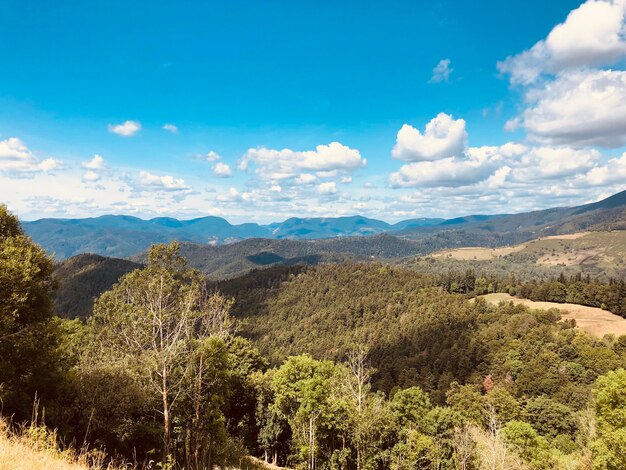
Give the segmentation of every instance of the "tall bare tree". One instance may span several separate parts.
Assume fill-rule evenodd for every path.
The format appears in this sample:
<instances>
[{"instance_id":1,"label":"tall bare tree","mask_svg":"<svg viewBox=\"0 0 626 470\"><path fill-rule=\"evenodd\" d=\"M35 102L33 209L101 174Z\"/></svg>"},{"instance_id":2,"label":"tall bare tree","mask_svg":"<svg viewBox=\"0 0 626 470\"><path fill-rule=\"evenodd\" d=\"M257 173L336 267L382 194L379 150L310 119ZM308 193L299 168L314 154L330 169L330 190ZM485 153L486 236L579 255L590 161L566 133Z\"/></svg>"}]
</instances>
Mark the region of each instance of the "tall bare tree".
<instances>
[{"instance_id":1,"label":"tall bare tree","mask_svg":"<svg viewBox=\"0 0 626 470\"><path fill-rule=\"evenodd\" d=\"M172 409L183 394L194 394L205 381L203 358L199 355L200 367L192 360L195 344L211 335L224 336L232 325L228 312L232 303L217 294L212 294L206 290L204 279L199 272L188 268L186 262L179 254L179 245L175 242L168 245L154 245L149 251L146 267L129 273L111 290L103 294L96 302L91 324L100 341L102 353L116 359L126 361L140 372L157 395L161 404L160 411L163 417L163 454L165 459L171 452ZM190 374L196 375L196 380L190 380ZM190 383L195 389L189 390Z\"/></svg>"}]
</instances>

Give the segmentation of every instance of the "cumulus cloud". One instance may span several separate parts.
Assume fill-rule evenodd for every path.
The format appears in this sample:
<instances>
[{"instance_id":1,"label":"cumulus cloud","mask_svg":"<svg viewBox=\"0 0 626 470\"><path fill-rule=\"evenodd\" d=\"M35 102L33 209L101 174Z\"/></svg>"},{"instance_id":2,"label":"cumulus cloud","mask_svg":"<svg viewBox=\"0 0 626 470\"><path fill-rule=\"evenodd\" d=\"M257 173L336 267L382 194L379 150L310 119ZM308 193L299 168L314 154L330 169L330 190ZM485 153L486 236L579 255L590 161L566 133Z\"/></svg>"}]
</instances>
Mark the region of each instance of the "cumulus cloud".
<instances>
[{"instance_id":1,"label":"cumulus cloud","mask_svg":"<svg viewBox=\"0 0 626 470\"><path fill-rule=\"evenodd\" d=\"M0 171L6 174L11 174L15 176L19 176L32 173L43 172L48 172L59 169L62 167L61 161L51 158L41 160L37 159L23 141L16 137L12 137L0 142Z\"/></svg>"},{"instance_id":2,"label":"cumulus cloud","mask_svg":"<svg viewBox=\"0 0 626 470\"><path fill-rule=\"evenodd\" d=\"M138 180L137 178L138 189L144 190L165 191L169 192L190 191L191 189L185 182L183 179L174 177L169 175L158 175L145 171L140 171Z\"/></svg>"},{"instance_id":3,"label":"cumulus cloud","mask_svg":"<svg viewBox=\"0 0 626 470\"><path fill-rule=\"evenodd\" d=\"M494 172L486 181L487 187L492 188L499 188L504 186L508 177L512 170L509 166L503 166Z\"/></svg>"},{"instance_id":4,"label":"cumulus cloud","mask_svg":"<svg viewBox=\"0 0 626 470\"><path fill-rule=\"evenodd\" d=\"M93 158L90 160L82 162L81 165L83 168L91 170L101 170L105 168L105 162L104 158L97 154L94 154Z\"/></svg>"},{"instance_id":5,"label":"cumulus cloud","mask_svg":"<svg viewBox=\"0 0 626 470\"><path fill-rule=\"evenodd\" d=\"M162 126L162 129L174 134L178 134L179 132L179 130L177 126L173 124L169 123L167 123Z\"/></svg>"},{"instance_id":6,"label":"cumulus cloud","mask_svg":"<svg viewBox=\"0 0 626 470\"><path fill-rule=\"evenodd\" d=\"M317 177L326 178L342 173L350 173L366 166L366 161L357 149L352 149L337 142L333 142L327 145L318 145L315 150L305 151L296 151L289 149L278 150L262 147L254 149L249 149L239 162L239 169L246 171L254 164L257 173L262 179L275 181L298 177L302 172L315 172Z\"/></svg>"},{"instance_id":7,"label":"cumulus cloud","mask_svg":"<svg viewBox=\"0 0 626 470\"><path fill-rule=\"evenodd\" d=\"M89 160L81 162L81 167L87 170L82 177L82 181L86 183L94 183L100 180L102 176L106 171L106 164L104 158L98 154L94 154L94 156Z\"/></svg>"},{"instance_id":8,"label":"cumulus cloud","mask_svg":"<svg viewBox=\"0 0 626 470\"><path fill-rule=\"evenodd\" d=\"M123 123L115 125L109 123L108 128L109 132L111 132L121 136L128 137L132 136L138 132L141 128L141 124L136 121L128 120Z\"/></svg>"},{"instance_id":9,"label":"cumulus cloud","mask_svg":"<svg viewBox=\"0 0 626 470\"><path fill-rule=\"evenodd\" d=\"M559 75L554 81L547 83L544 87L530 90L526 95L530 105L521 115L520 122L529 134L530 138L542 143L553 144L586 145L598 145L613 148L626 144L626 71L581 70Z\"/></svg>"},{"instance_id":10,"label":"cumulus cloud","mask_svg":"<svg viewBox=\"0 0 626 470\"><path fill-rule=\"evenodd\" d=\"M428 83L435 83L448 82L450 74L452 73L454 69L450 67L451 59L441 59L438 63L433 69L432 75Z\"/></svg>"},{"instance_id":11,"label":"cumulus cloud","mask_svg":"<svg viewBox=\"0 0 626 470\"><path fill-rule=\"evenodd\" d=\"M471 185L488 179L503 163L518 156L527 150L524 145L513 143L508 143L502 146L488 146L469 148L459 156L454 156L432 161L421 161L403 165L398 171L391 174L389 178L389 185L394 188L411 187L458 187Z\"/></svg>"},{"instance_id":12,"label":"cumulus cloud","mask_svg":"<svg viewBox=\"0 0 626 470\"><path fill-rule=\"evenodd\" d=\"M212 171L213 175L222 178L227 178L232 176L232 171L229 165L222 162L217 162L213 167Z\"/></svg>"},{"instance_id":13,"label":"cumulus cloud","mask_svg":"<svg viewBox=\"0 0 626 470\"><path fill-rule=\"evenodd\" d=\"M484 161L475 158L465 159L450 157L442 160L417 162L402 166L399 171L391 174L389 180L392 187L449 187L470 185L485 180L496 168L493 161Z\"/></svg>"},{"instance_id":14,"label":"cumulus cloud","mask_svg":"<svg viewBox=\"0 0 626 470\"><path fill-rule=\"evenodd\" d=\"M593 167L600 158L600 154L597 150L591 149L575 149L567 147L535 147L526 152L516 164L518 166L513 173L515 179L525 182L543 179L547 179L564 178L578 174L582 174Z\"/></svg>"},{"instance_id":15,"label":"cumulus cloud","mask_svg":"<svg viewBox=\"0 0 626 470\"><path fill-rule=\"evenodd\" d=\"M221 202L237 202L243 200L241 193L235 188L231 186L227 192L218 194L216 199Z\"/></svg>"},{"instance_id":16,"label":"cumulus cloud","mask_svg":"<svg viewBox=\"0 0 626 470\"><path fill-rule=\"evenodd\" d=\"M216 152L212 150L208 152L205 157L208 162L213 162L217 161L221 159L221 156Z\"/></svg>"},{"instance_id":17,"label":"cumulus cloud","mask_svg":"<svg viewBox=\"0 0 626 470\"><path fill-rule=\"evenodd\" d=\"M298 185L310 185L314 183L317 179L316 175L306 173L302 173L296 178L295 183Z\"/></svg>"},{"instance_id":18,"label":"cumulus cloud","mask_svg":"<svg viewBox=\"0 0 626 470\"><path fill-rule=\"evenodd\" d=\"M465 128L465 119L454 119L451 115L440 113L427 124L424 133L405 123L397 134L396 144L392 151L393 157L406 161L431 161L458 155L463 151L466 145L467 135Z\"/></svg>"},{"instance_id":19,"label":"cumulus cloud","mask_svg":"<svg viewBox=\"0 0 626 470\"><path fill-rule=\"evenodd\" d=\"M331 195L336 193L337 191L336 183L334 182L326 182L319 184L317 187L317 192L321 195Z\"/></svg>"},{"instance_id":20,"label":"cumulus cloud","mask_svg":"<svg viewBox=\"0 0 626 470\"><path fill-rule=\"evenodd\" d=\"M619 158L613 158L609 160L603 165L599 165L593 168L578 180L593 186L605 186L610 184L621 183L623 184L626 180L626 152Z\"/></svg>"},{"instance_id":21,"label":"cumulus cloud","mask_svg":"<svg viewBox=\"0 0 626 470\"><path fill-rule=\"evenodd\" d=\"M511 83L520 85L529 85L536 81L544 73L554 74L569 68L582 67L594 67L612 64L626 56L626 25L625 21L626 3L622 0L588 0L575 10L571 11L564 22L554 27L545 40L538 41L532 48L498 63L499 71L510 75Z\"/></svg>"},{"instance_id":22,"label":"cumulus cloud","mask_svg":"<svg viewBox=\"0 0 626 470\"><path fill-rule=\"evenodd\" d=\"M98 173L92 170L89 170L83 174L82 180L85 182L92 183L100 180L102 176Z\"/></svg>"},{"instance_id":23,"label":"cumulus cloud","mask_svg":"<svg viewBox=\"0 0 626 470\"><path fill-rule=\"evenodd\" d=\"M588 0L569 14L564 22L554 27L546 38L529 49L498 63L499 71L509 74L512 85L522 85L527 108L519 115L509 120L505 126L507 130L525 129L530 139L545 145L596 146L615 148L626 144L626 72L618 70L601 70L593 68L617 63L626 57L626 0Z\"/></svg>"}]
</instances>

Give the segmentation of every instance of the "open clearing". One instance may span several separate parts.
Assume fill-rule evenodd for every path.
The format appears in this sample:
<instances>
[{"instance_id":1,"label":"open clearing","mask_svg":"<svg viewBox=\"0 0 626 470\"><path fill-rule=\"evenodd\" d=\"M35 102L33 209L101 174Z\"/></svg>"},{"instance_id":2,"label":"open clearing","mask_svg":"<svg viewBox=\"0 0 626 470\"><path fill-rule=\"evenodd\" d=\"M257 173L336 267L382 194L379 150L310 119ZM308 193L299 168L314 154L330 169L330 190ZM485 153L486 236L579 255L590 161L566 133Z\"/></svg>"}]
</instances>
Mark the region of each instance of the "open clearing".
<instances>
[{"instance_id":1,"label":"open clearing","mask_svg":"<svg viewBox=\"0 0 626 470\"><path fill-rule=\"evenodd\" d=\"M521 252L527 248L537 248L533 245L543 242L547 242L552 245L551 241L566 240L576 240L585 237L592 232L579 232L572 234L558 235L542 237L532 241L513 246L508 246L496 248L474 247L467 247L441 251L430 255L436 258L449 258L459 260L489 260L498 258L515 253ZM558 264L551 262L545 262L545 264ZM539 259L537 264L544 264Z\"/></svg>"},{"instance_id":2,"label":"open clearing","mask_svg":"<svg viewBox=\"0 0 626 470\"><path fill-rule=\"evenodd\" d=\"M522 250L526 247L526 243L521 245L502 247L498 248L468 247L441 251L433 254L430 256L437 258L450 258L458 260L488 260L505 256Z\"/></svg>"},{"instance_id":3,"label":"open clearing","mask_svg":"<svg viewBox=\"0 0 626 470\"><path fill-rule=\"evenodd\" d=\"M432 257L442 259L487 261L504 258L514 262L532 263L542 266L595 266L601 268L611 267L618 268L626 268L626 231L609 231L605 232L581 232L577 233L544 237L517 245L497 248L471 247L445 250L432 254Z\"/></svg>"},{"instance_id":4,"label":"open clearing","mask_svg":"<svg viewBox=\"0 0 626 470\"><path fill-rule=\"evenodd\" d=\"M529 308L546 310L552 308L560 310L563 319L575 319L577 326L595 336L602 337L606 334L613 334L617 336L626 334L626 319L605 310L598 308L566 303L542 302L538 302L514 297L508 294L500 293L488 294L481 297L491 303L496 304L502 301L509 301L528 306Z\"/></svg>"}]
</instances>

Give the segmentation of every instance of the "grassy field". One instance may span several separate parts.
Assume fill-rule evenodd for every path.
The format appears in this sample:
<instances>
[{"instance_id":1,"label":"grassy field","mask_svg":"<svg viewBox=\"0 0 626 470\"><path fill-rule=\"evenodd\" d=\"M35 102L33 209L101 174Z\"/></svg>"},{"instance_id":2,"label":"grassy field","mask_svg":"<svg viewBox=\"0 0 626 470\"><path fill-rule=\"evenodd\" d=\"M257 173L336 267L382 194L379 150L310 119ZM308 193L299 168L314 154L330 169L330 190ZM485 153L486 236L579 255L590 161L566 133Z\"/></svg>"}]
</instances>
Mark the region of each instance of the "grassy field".
<instances>
[{"instance_id":1,"label":"grassy field","mask_svg":"<svg viewBox=\"0 0 626 470\"><path fill-rule=\"evenodd\" d=\"M626 231L619 231L593 232L584 232L572 234L545 237L530 241L519 245L496 248L469 247L449 250L443 250L432 255L434 259L445 260L483 261L498 260L509 261L513 263L527 263L548 267L568 267L577 266L595 268L602 270L626 269Z\"/></svg>"},{"instance_id":2,"label":"grassy field","mask_svg":"<svg viewBox=\"0 0 626 470\"><path fill-rule=\"evenodd\" d=\"M462 260L489 260L499 258L523 250L526 246L526 244L521 244L519 245L506 247L494 248L471 247L467 247L450 250L446 250L435 253L431 256L434 258L438 258Z\"/></svg>"},{"instance_id":3,"label":"grassy field","mask_svg":"<svg viewBox=\"0 0 626 470\"><path fill-rule=\"evenodd\" d=\"M626 319L605 310L598 308L583 306L575 304L546 302L539 302L513 297L508 294L500 293L488 294L481 297L491 303L496 304L503 301L511 301L517 304L522 304L534 309L546 309L555 308L560 310L563 319L574 319L578 327L597 337L602 337L606 334L613 334L617 336L626 334Z\"/></svg>"},{"instance_id":4,"label":"grassy field","mask_svg":"<svg viewBox=\"0 0 626 470\"><path fill-rule=\"evenodd\" d=\"M89 466L79 463L74 459L54 451L37 449L32 446L29 442L22 438L9 437L3 434L0 438L0 470L91 470Z\"/></svg>"}]
</instances>

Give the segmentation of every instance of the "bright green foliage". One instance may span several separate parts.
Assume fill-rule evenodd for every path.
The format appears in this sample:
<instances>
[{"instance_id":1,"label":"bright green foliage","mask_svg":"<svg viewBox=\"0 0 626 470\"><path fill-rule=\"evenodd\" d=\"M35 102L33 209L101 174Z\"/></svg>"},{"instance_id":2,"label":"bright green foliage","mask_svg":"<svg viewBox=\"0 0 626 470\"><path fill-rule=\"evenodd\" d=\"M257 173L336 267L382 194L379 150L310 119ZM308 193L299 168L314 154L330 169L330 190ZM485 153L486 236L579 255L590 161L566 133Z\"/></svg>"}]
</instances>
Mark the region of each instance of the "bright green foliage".
<instances>
[{"instance_id":1,"label":"bright green foliage","mask_svg":"<svg viewBox=\"0 0 626 470\"><path fill-rule=\"evenodd\" d=\"M594 444L594 468L610 470L614 470L626 468L626 370L618 369L598 378L594 387L595 407L596 412L599 438Z\"/></svg>"},{"instance_id":2,"label":"bright green foliage","mask_svg":"<svg viewBox=\"0 0 626 470\"><path fill-rule=\"evenodd\" d=\"M435 442L433 438L425 435L416 430L410 430L405 433L405 438L393 447L391 454L391 461L390 470L404 470L431 469L437 458Z\"/></svg>"},{"instance_id":3,"label":"bright green foliage","mask_svg":"<svg viewBox=\"0 0 626 470\"><path fill-rule=\"evenodd\" d=\"M147 265L124 276L119 284L98 299L90 325L97 337L103 360L122 365L134 372L159 403L163 419L163 461L172 455L190 465L212 465L227 462L229 446L222 409L230 385L229 356L225 342L231 323L228 312L232 303L219 295L207 292L201 274L188 268L184 259L178 255L179 244L173 243L169 245L155 245L149 252Z\"/></svg>"},{"instance_id":4,"label":"bright green foliage","mask_svg":"<svg viewBox=\"0 0 626 470\"><path fill-rule=\"evenodd\" d=\"M420 387L411 387L410 388L399 390L393 395L391 402L391 408L396 415L401 425L407 427L413 427L416 429L423 429L424 427L427 413L432 409L432 405L428 396Z\"/></svg>"},{"instance_id":5,"label":"bright green foliage","mask_svg":"<svg viewBox=\"0 0 626 470\"><path fill-rule=\"evenodd\" d=\"M336 372L335 365L329 361L318 361L307 355L302 355L289 358L275 373L272 378L272 386L274 393L275 406L289 423L297 450L296 457L298 463L307 461L310 468L314 468L321 449L319 443L323 437L323 432L333 420L336 411L331 400L331 392L336 379Z\"/></svg>"},{"instance_id":6,"label":"bright green foliage","mask_svg":"<svg viewBox=\"0 0 626 470\"><path fill-rule=\"evenodd\" d=\"M530 464L531 468L545 470L556 468L555 459L550 450L548 441L537 433L530 424L521 421L513 420L505 425L502 431L506 441L511 447L522 459Z\"/></svg>"},{"instance_id":7,"label":"bright green foliage","mask_svg":"<svg viewBox=\"0 0 626 470\"><path fill-rule=\"evenodd\" d=\"M620 428L626 428L626 370L622 369L618 369L598 378L594 388L594 394L598 423L602 426L615 429Z\"/></svg>"},{"instance_id":8,"label":"bright green foliage","mask_svg":"<svg viewBox=\"0 0 626 470\"><path fill-rule=\"evenodd\" d=\"M497 419L501 424L519 418L521 414L521 408L518 401L509 390L507 387L501 386L496 386L484 396L488 406L492 407L496 415Z\"/></svg>"},{"instance_id":9,"label":"bright green foliage","mask_svg":"<svg viewBox=\"0 0 626 470\"><path fill-rule=\"evenodd\" d=\"M52 302L51 295L53 284L52 277L53 263L50 257L28 237L24 235L17 218L10 214L4 205L0 205L0 396L3 412L10 415L15 414L14 418L20 420L30 416L30 411L36 392L44 400L55 397L61 378L57 375L58 369L56 354L57 330L50 322L52 314Z\"/></svg>"},{"instance_id":10,"label":"bright green foliage","mask_svg":"<svg viewBox=\"0 0 626 470\"><path fill-rule=\"evenodd\" d=\"M524 288L512 274L505 285L487 274L442 275L440 279L378 264L354 264L274 268L212 285L180 258L177 245L157 245L150 251L146 266L129 273L98 299L89 324L52 318L50 300L52 261L21 232L18 221L0 206L0 394L4 407L21 420L29 409L36 389L43 398L47 417L65 441L86 442L141 465L160 460L163 468L245 467L239 458L247 453L281 466L325 470L370 470L436 468L442 470L495 468L613 470L626 468L626 338L594 338L560 320L558 311L534 311L510 304L492 306L483 301L467 302L465 292ZM581 287L587 303L601 298L619 305L621 283L602 284L562 278L526 291L559 300ZM235 323L246 338L233 335ZM230 318L231 307L239 321Z\"/></svg>"},{"instance_id":11,"label":"bright green foliage","mask_svg":"<svg viewBox=\"0 0 626 470\"><path fill-rule=\"evenodd\" d=\"M485 403L482 395L474 385L459 385L455 383L447 394L447 404L464 418L464 420L480 425L485 424Z\"/></svg>"},{"instance_id":12,"label":"bright green foliage","mask_svg":"<svg viewBox=\"0 0 626 470\"><path fill-rule=\"evenodd\" d=\"M576 419L571 409L564 405L546 397L538 397L530 400L526 405L524 411L527 420L534 428L538 433L544 436L553 438L560 434L573 436L576 429Z\"/></svg>"}]
</instances>

